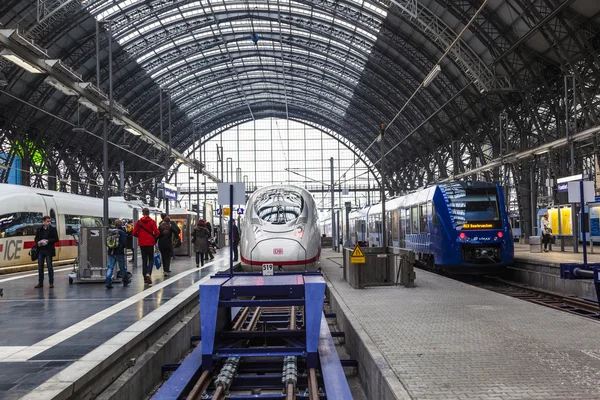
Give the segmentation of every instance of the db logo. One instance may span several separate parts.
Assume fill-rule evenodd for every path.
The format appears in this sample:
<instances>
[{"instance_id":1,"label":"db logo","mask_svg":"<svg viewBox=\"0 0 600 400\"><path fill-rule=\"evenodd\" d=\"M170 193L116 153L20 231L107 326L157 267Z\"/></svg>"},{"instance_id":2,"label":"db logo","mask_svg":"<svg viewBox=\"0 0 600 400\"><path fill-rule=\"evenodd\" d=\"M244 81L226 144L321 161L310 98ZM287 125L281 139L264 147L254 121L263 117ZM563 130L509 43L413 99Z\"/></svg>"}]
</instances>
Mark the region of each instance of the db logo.
<instances>
[{"instance_id":1,"label":"db logo","mask_svg":"<svg viewBox=\"0 0 600 400\"><path fill-rule=\"evenodd\" d=\"M278 255L284 254L283 253L283 249L281 248L277 248L273 249L273 254Z\"/></svg>"}]
</instances>

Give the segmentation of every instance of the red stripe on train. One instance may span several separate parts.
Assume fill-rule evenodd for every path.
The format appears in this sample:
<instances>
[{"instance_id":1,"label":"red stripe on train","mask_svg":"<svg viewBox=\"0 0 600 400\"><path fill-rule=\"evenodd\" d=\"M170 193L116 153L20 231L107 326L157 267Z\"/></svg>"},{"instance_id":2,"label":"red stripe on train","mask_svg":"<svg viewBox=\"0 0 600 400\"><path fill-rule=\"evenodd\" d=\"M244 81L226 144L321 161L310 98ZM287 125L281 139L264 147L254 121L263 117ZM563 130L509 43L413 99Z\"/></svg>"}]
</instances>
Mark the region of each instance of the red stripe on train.
<instances>
[{"instance_id":1,"label":"red stripe on train","mask_svg":"<svg viewBox=\"0 0 600 400\"><path fill-rule=\"evenodd\" d=\"M0 244L0 252L2 252L3 248L3 244Z\"/></svg>"},{"instance_id":2,"label":"red stripe on train","mask_svg":"<svg viewBox=\"0 0 600 400\"><path fill-rule=\"evenodd\" d=\"M61 240L55 244L55 247L63 247L76 246L77 242L74 240ZM34 246L35 242L33 241L27 241L29 242L24 242L23 248L26 249L30 249ZM1 246L3 245L0 245L0 252L1 250Z\"/></svg>"},{"instance_id":3,"label":"red stripe on train","mask_svg":"<svg viewBox=\"0 0 600 400\"><path fill-rule=\"evenodd\" d=\"M316 262L320 257L320 251L316 256L312 258L307 260L287 261L252 261L245 258L241 255L242 262L249 265L256 265L271 264L275 265L288 266L308 264Z\"/></svg>"}]
</instances>

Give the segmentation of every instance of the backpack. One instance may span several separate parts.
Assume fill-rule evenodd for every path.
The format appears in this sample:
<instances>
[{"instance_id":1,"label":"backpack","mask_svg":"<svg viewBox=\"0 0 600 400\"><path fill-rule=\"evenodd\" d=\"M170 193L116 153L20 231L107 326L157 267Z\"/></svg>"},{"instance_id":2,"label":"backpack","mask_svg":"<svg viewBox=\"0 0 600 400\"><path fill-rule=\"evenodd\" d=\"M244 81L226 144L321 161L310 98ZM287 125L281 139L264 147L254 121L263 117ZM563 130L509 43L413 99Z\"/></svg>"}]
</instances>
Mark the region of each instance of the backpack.
<instances>
[{"instance_id":1,"label":"backpack","mask_svg":"<svg viewBox=\"0 0 600 400\"><path fill-rule=\"evenodd\" d=\"M106 241L107 247L113 249L119 246L120 242L120 234L118 229L113 229L109 230L108 235Z\"/></svg>"}]
</instances>

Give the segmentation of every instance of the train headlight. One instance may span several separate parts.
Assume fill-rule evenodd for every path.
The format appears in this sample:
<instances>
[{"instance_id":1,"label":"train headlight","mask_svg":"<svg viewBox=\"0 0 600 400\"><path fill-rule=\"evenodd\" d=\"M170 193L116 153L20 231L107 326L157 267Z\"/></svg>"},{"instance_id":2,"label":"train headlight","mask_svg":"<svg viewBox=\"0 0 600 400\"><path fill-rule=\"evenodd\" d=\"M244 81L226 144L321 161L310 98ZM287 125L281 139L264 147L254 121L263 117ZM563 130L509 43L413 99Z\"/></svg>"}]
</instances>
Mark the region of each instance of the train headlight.
<instances>
[{"instance_id":1,"label":"train headlight","mask_svg":"<svg viewBox=\"0 0 600 400\"><path fill-rule=\"evenodd\" d=\"M296 227L295 235L300 239L302 239L303 235L304 227L300 226Z\"/></svg>"},{"instance_id":2,"label":"train headlight","mask_svg":"<svg viewBox=\"0 0 600 400\"><path fill-rule=\"evenodd\" d=\"M254 225L253 229L255 237L256 238L260 237L262 235L262 231L260 226L256 225Z\"/></svg>"},{"instance_id":3,"label":"train headlight","mask_svg":"<svg viewBox=\"0 0 600 400\"><path fill-rule=\"evenodd\" d=\"M499 237L497 238L502 238L503 236L503 232L499 231L497 235Z\"/></svg>"}]
</instances>

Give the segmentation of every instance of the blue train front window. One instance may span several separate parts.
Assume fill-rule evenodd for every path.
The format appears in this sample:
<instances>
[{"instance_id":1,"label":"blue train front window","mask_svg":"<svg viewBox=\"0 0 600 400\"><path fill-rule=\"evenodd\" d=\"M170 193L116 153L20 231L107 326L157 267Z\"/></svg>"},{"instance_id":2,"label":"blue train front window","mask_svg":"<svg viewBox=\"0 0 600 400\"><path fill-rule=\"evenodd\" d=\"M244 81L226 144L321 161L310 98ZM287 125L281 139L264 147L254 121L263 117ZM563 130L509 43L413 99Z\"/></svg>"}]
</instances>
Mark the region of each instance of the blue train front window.
<instances>
[{"instance_id":1,"label":"blue train front window","mask_svg":"<svg viewBox=\"0 0 600 400\"><path fill-rule=\"evenodd\" d=\"M467 188L458 186L446 188L446 193L450 210L453 217L456 229L492 229L501 227L501 222L497 191L495 187L483 188Z\"/></svg>"}]
</instances>

